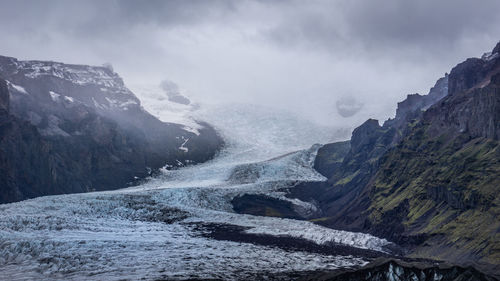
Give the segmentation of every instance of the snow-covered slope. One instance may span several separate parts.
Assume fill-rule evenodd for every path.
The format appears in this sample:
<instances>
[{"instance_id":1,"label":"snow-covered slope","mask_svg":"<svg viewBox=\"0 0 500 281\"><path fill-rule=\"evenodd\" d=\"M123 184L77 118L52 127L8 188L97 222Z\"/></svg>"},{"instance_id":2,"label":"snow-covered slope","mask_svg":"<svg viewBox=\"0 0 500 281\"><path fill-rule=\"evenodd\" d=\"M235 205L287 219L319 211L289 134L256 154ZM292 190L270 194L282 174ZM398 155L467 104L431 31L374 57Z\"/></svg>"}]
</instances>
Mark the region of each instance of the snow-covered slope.
<instances>
[{"instance_id":1,"label":"snow-covered slope","mask_svg":"<svg viewBox=\"0 0 500 281\"><path fill-rule=\"evenodd\" d=\"M162 89L160 85L141 85L135 84L129 86L132 90L135 93L140 97L142 106L149 112L162 121L179 124L183 125L184 129L199 135L199 130L203 127L197 122L193 116L198 109L199 111L199 105L191 103L189 104L184 104L171 101L164 89Z\"/></svg>"}]
</instances>

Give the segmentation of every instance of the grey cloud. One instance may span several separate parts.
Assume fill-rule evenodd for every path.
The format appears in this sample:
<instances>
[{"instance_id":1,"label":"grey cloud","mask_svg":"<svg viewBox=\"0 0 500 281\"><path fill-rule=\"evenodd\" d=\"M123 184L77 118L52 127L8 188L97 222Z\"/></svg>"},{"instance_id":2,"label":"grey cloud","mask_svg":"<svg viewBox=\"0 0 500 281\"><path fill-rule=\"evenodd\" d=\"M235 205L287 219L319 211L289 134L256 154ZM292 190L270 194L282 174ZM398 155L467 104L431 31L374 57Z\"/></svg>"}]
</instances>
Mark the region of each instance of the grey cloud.
<instances>
[{"instance_id":1,"label":"grey cloud","mask_svg":"<svg viewBox=\"0 0 500 281\"><path fill-rule=\"evenodd\" d=\"M166 94L169 100L173 102L185 105L189 105L191 102L189 99L181 94L178 86L175 82L165 79L160 84L160 86Z\"/></svg>"},{"instance_id":2,"label":"grey cloud","mask_svg":"<svg viewBox=\"0 0 500 281\"><path fill-rule=\"evenodd\" d=\"M364 104L357 100L353 97L347 97L345 96L336 101L336 105L337 111L341 116L345 118L353 116L361 110Z\"/></svg>"},{"instance_id":3,"label":"grey cloud","mask_svg":"<svg viewBox=\"0 0 500 281\"><path fill-rule=\"evenodd\" d=\"M91 0L81 1L59 0L2 0L0 4L0 55L16 56L22 59L46 59L77 63L100 65L110 61L127 83L151 83L156 85L166 77L183 86L193 101L231 101L252 102L290 109L326 122L360 122L369 117L386 118L394 114L395 103L411 92L426 93L431 85L454 65L469 56L480 56L482 52L490 50L500 38L500 2L493 0L477 2L461 0L419 1L396 0L376 1L369 0L303 1L299 0L279 1L179 0L175 1ZM349 118L340 118L336 102L344 96L351 96L365 106ZM341 104L341 109L349 107Z\"/></svg>"},{"instance_id":4,"label":"grey cloud","mask_svg":"<svg viewBox=\"0 0 500 281\"><path fill-rule=\"evenodd\" d=\"M55 32L60 32L67 36L82 37L94 40L102 40L127 37L130 30L139 25L150 25L160 28L186 27L210 24L229 27L239 21L246 20L245 24L258 26L260 35L283 48L289 48L298 45L308 48L318 48L326 51L347 54L360 52L380 53L387 52L386 48L395 49L409 48L432 52L452 49L457 42L466 36L496 35L500 34L500 2L495 0L486 0L479 2L463 0L453 0L437 1L430 0L410 1L395 0L379 1L354 1L350 0L330 1L300 1L296 0L284 1L175 0L171 1L157 0L139 1L135 0L81 1L48 0L44 1L14 0L6 0L0 12L0 23L12 29L21 29L50 35Z\"/></svg>"},{"instance_id":5,"label":"grey cloud","mask_svg":"<svg viewBox=\"0 0 500 281\"><path fill-rule=\"evenodd\" d=\"M140 25L150 25L163 28L208 23L212 21L217 21L236 10L236 2L225 0L204 1L198 0L175 0L171 1L157 0L140 1L136 0L90 0L82 1L48 0L41 1L31 0L3 0L0 12L0 23L12 30L19 30L30 31L34 33L62 33L66 36L82 37L96 39L107 39L127 34L130 29Z\"/></svg>"},{"instance_id":6,"label":"grey cloud","mask_svg":"<svg viewBox=\"0 0 500 281\"><path fill-rule=\"evenodd\" d=\"M171 1L157 0L142 1L130 0L123 0L116 3L120 12L120 15L131 21L150 23L154 23L162 25L169 24L187 24L204 22L208 19L214 19L223 16L225 13L232 12L236 9L236 2L225 0L206 1L200 0L190 0L186 1L178 0Z\"/></svg>"},{"instance_id":7,"label":"grey cloud","mask_svg":"<svg viewBox=\"0 0 500 281\"><path fill-rule=\"evenodd\" d=\"M385 1L336 1L313 1L315 9L299 9L304 2L298 1L293 2L299 12L286 16L280 23L273 27L263 31L264 35L282 45L296 44L322 48L327 51L348 54L359 50L378 54L399 49L417 49L429 53L436 52L445 53L454 48L458 41L471 36L477 36L500 35L500 1L488 0L479 2L463 0L434 1L430 0L412 1L391 0Z\"/></svg>"}]
</instances>

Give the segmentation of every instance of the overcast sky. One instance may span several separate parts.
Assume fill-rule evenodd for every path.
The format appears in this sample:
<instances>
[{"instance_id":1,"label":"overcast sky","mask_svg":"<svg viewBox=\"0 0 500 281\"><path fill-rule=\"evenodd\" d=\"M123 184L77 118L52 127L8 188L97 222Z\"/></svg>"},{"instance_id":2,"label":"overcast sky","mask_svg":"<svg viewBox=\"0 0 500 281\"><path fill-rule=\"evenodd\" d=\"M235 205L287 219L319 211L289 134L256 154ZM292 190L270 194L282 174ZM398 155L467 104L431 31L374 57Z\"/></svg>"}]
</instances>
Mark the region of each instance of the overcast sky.
<instances>
[{"instance_id":1,"label":"overcast sky","mask_svg":"<svg viewBox=\"0 0 500 281\"><path fill-rule=\"evenodd\" d=\"M439 1L435 0L335 1L206 1L118 1L108 0L84 1L20 0L6 1L0 0L0 54L25 59L53 60L74 63L100 65L109 61L128 84L158 84L165 79L174 81L195 100L209 102L231 101L248 102L288 108L312 119L336 123L342 122L351 123L371 117L383 120L394 114L396 103L412 92L426 93L438 78L467 57L480 56L483 52L490 51L500 39L500 0L469 1L459 0ZM336 100L353 97L365 105L356 116L345 118L338 114L335 106Z\"/></svg>"}]
</instances>

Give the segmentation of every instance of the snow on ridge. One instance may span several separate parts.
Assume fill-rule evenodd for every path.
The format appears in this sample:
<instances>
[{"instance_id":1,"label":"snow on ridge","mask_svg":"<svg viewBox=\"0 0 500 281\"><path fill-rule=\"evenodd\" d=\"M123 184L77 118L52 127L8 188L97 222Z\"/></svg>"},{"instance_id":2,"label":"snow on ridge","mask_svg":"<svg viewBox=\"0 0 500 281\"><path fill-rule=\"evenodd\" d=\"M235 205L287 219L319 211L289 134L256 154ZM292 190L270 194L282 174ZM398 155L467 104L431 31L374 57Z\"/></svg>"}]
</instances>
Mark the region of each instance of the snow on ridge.
<instances>
[{"instance_id":1,"label":"snow on ridge","mask_svg":"<svg viewBox=\"0 0 500 281\"><path fill-rule=\"evenodd\" d=\"M107 106L99 105L93 98L94 104L95 106L100 108L111 107L121 108L125 110L127 110L129 105L138 105L138 102L134 100L130 99L128 99L125 101L117 100L112 98L106 97L105 98L109 105L110 106Z\"/></svg>"},{"instance_id":2,"label":"snow on ridge","mask_svg":"<svg viewBox=\"0 0 500 281\"><path fill-rule=\"evenodd\" d=\"M183 126L182 129L188 132L195 134L197 136L201 135L200 134L199 130L195 128L187 126Z\"/></svg>"},{"instance_id":3,"label":"snow on ridge","mask_svg":"<svg viewBox=\"0 0 500 281\"><path fill-rule=\"evenodd\" d=\"M80 65L73 65L56 62L46 61L17 61L16 65L19 71L22 71L26 77L33 78L37 78L41 76L52 76L69 81L76 84L83 85L88 85L92 84L101 86L101 89L112 89L122 94L129 95L133 95L125 86L122 80L118 74L105 67Z\"/></svg>"},{"instance_id":4,"label":"snow on ridge","mask_svg":"<svg viewBox=\"0 0 500 281\"><path fill-rule=\"evenodd\" d=\"M25 94L29 94L28 93L25 88L19 85L17 85L7 80L6 81L8 86L10 86L18 92Z\"/></svg>"},{"instance_id":5,"label":"snow on ridge","mask_svg":"<svg viewBox=\"0 0 500 281\"><path fill-rule=\"evenodd\" d=\"M55 102L59 101L59 99L61 95L52 91L49 91L49 93L51 97L51 99Z\"/></svg>"},{"instance_id":6,"label":"snow on ridge","mask_svg":"<svg viewBox=\"0 0 500 281\"><path fill-rule=\"evenodd\" d=\"M491 54L493 53L491 52L488 52L484 53L481 57L481 59L484 61L490 61L500 56L500 54L498 53Z\"/></svg>"},{"instance_id":7,"label":"snow on ridge","mask_svg":"<svg viewBox=\"0 0 500 281\"><path fill-rule=\"evenodd\" d=\"M10 60L12 68L8 70L13 74L22 75L27 78L36 79L53 79L57 78L70 82L67 84L63 84L53 81L55 85L49 89L50 98L54 101L79 102L91 107L104 110L111 109L126 111L134 106L139 107L140 101L133 92L126 87L121 77L109 67L101 66L76 65L50 61L20 61L12 57ZM93 87L85 90L80 93L70 96L59 95L58 92L75 92L73 87L77 85ZM23 87L10 83L12 91L28 94Z\"/></svg>"},{"instance_id":8,"label":"snow on ridge","mask_svg":"<svg viewBox=\"0 0 500 281\"><path fill-rule=\"evenodd\" d=\"M126 107L130 105L137 105L137 102L133 100L130 99L124 102L119 105L121 107Z\"/></svg>"}]
</instances>

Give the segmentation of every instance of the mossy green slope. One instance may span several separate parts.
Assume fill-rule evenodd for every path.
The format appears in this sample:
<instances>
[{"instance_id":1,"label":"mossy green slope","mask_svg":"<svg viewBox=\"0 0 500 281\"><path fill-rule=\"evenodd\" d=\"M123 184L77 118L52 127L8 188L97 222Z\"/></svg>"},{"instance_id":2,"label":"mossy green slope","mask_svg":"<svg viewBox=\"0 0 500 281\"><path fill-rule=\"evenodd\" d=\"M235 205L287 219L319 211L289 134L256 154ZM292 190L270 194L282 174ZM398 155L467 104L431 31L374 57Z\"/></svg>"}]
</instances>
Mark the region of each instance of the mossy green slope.
<instances>
[{"instance_id":1,"label":"mossy green slope","mask_svg":"<svg viewBox=\"0 0 500 281\"><path fill-rule=\"evenodd\" d=\"M383 223L392 210L405 206L402 211L401 222L404 227L404 236L423 236L425 241L411 255L457 260L480 260L490 263L500 263L500 142L492 139L478 138L469 139L464 136L450 139L445 135L432 138L427 132L428 126L420 123L407 138L398 146L390 151L381 158L381 166L374 178L370 206L367 211L369 220L376 226Z\"/></svg>"}]
</instances>

